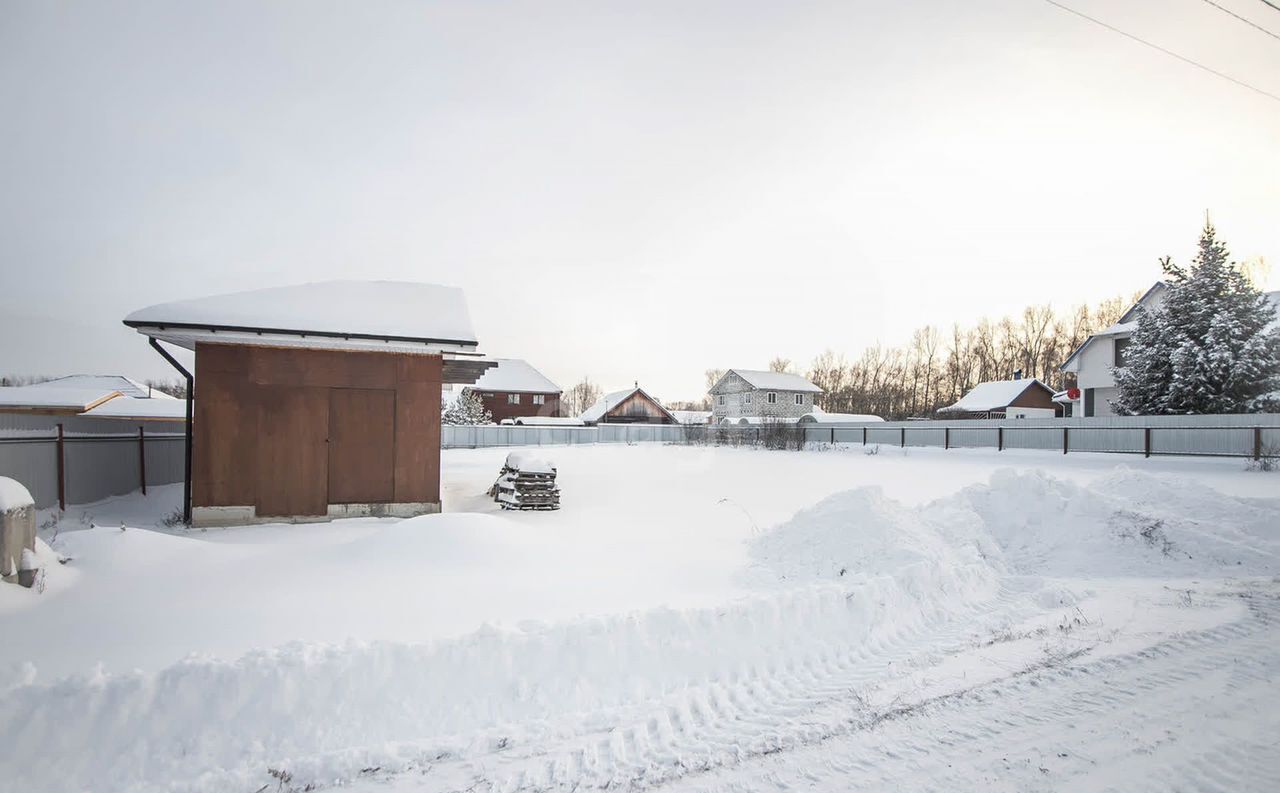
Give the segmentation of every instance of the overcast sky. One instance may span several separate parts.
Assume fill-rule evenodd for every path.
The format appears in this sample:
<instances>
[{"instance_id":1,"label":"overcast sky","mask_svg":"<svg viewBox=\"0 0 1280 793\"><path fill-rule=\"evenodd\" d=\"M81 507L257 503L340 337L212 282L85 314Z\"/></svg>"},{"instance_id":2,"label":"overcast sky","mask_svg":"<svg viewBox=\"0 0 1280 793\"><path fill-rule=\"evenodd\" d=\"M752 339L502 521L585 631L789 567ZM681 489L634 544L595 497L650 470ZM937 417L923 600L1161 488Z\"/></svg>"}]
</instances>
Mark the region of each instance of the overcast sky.
<instances>
[{"instance_id":1,"label":"overcast sky","mask_svg":"<svg viewBox=\"0 0 1280 793\"><path fill-rule=\"evenodd\" d=\"M826 347L854 356L870 343L903 343L916 326L971 322L1047 301L1062 306L1143 289L1159 276L1158 256L1189 259L1207 208L1238 259L1262 255L1280 265L1280 104L1035 0L952 2L468 2L78 3L0 0L0 371L54 374L81 370L165 377L172 371L118 320L134 308L175 299L330 278L389 278L452 284L466 289L483 351L528 360L566 388L586 374L608 390L637 381L664 399L699 399L707 367L761 368L776 354L805 363ZM1062 0L1070 6L1280 95L1280 43L1199 0ZM1280 13L1255 0L1217 1L1279 33Z\"/></svg>"}]
</instances>

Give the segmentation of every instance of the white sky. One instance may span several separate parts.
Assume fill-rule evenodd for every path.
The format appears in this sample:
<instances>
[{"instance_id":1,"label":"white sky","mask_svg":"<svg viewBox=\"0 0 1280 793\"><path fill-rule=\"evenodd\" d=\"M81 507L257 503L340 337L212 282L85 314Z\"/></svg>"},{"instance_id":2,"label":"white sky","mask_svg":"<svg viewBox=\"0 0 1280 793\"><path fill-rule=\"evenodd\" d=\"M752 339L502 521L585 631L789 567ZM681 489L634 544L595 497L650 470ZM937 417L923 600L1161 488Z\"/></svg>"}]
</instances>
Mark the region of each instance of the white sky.
<instances>
[{"instance_id":1,"label":"white sky","mask_svg":"<svg viewBox=\"0 0 1280 793\"><path fill-rule=\"evenodd\" d=\"M607 390L639 382L664 399L698 399L706 367L760 367L779 353L804 364L827 346L854 356L867 344L904 342L913 328L1017 311L1029 303L1077 304L1147 287L1158 275L1158 256L1188 260L1207 208L1237 259L1263 255L1280 267L1280 105L1036 0L875 3L421 3L62 3L4 0L0 16L0 371L170 376L171 370L118 320L145 304L263 286L357 276L457 284L466 290L484 351L528 360L565 388L586 374ZM1063 2L1280 95L1280 43L1198 0ZM1255 0L1218 1L1278 33L1280 13Z\"/></svg>"}]
</instances>

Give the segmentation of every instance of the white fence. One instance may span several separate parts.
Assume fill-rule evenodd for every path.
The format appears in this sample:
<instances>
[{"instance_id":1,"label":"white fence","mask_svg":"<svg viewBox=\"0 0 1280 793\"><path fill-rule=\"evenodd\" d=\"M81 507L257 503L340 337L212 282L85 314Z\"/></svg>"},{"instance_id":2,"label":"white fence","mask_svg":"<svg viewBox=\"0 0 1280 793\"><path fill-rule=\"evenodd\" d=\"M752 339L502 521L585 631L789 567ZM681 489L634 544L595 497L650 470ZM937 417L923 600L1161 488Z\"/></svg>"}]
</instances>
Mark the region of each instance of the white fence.
<instances>
[{"instance_id":1,"label":"white fence","mask_svg":"<svg viewBox=\"0 0 1280 793\"><path fill-rule=\"evenodd\" d=\"M1078 452L1255 457L1261 455L1280 455L1280 414L1246 414L1242 415L1110 417L1097 418L913 421L858 424L790 426L787 431L803 434L804 442L945 448L1033 449L1063 453ZM444 426L442 432L443 448L466 448L656 442L686 444L748 445L761 442L772 430L758 426L738 427L618 424L592 427Z\"/></svg>"},{"instance_id":2,"label":"white fence","mask_svg":"<svg viewBox=\"0 0 1280 793\"><path fill-rule=\"evenodd\" d=\"M31 493L38 508L87 503L140 490L147 486L183 482L185 439L181 425L167 422L135 422L66 416L59 417L0 414L0 474L21 482Z\"/></svg>"}]
</instances>

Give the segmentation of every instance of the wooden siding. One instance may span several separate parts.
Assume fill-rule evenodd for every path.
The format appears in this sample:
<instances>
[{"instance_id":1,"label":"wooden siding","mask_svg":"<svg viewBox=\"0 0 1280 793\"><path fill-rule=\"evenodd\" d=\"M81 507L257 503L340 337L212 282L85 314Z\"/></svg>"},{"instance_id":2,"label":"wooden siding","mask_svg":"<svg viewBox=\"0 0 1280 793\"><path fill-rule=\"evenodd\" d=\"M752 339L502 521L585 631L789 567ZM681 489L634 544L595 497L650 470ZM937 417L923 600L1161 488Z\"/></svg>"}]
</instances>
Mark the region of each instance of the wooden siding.
<instances>
[{"instance_id":1,"label":"wooden siding","mask_svg":"<svg viewBox=\"0 0 1280 793\"><path fill-rule=\"evenodd\" d=\"M1055 415L1062 415L1063 406L1059 403L1054 402L1052 398L1053 394L1049 389L1033 384L1011 402L1009 406L1019 407L1055 409Z\"/></svg>"},{"instance_id":2,"label":"wooden siding","mask_svg":"<svg viewBox=\"0 0 1280 793\"><path fill-rule=\"evenodd\" d=\"M633 423L666 424L674 423L666 412L656 403L641 392L637 391L607 412L600 423Z\"/></svg>"},{"instance_id":3,"label":"wooden siding","mask_svg":"<svg viewBox=\"0 0 1280 793\"><path fill-rule=\"evenodd\" d=\"M440 356L200 344L196 348L197 390L195 404L192 499L194 506L255 506L262 515L323 515L331 503L439 503L440 382L442 365Z\"/></svg>"}]
</instances>

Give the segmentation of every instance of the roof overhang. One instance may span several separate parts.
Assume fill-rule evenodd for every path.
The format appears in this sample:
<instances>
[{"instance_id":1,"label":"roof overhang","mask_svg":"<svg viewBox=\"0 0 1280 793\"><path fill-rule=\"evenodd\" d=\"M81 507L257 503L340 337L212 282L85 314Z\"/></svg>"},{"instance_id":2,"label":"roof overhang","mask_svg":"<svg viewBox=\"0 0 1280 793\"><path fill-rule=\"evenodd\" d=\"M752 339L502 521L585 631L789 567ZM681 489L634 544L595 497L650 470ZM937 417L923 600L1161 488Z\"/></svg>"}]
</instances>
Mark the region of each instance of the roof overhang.
<instances>
[{"instance_id":1,"label":"roof overhang","mask_svg":"<svg viewBox=\"0 0 1280 793\"><path fill-rule=\"evenodd\" d=\"M475 341L463 340L293 329L224 325L209 325L189 323L159 323L125 320L124 324L147 336L191 350L199 343L263 346L279 346L358 351L374 351L416 354L440 354L445 352L480 357Z\"/></svg>"}]
</instances>

